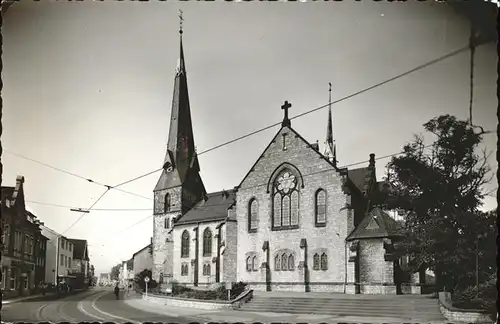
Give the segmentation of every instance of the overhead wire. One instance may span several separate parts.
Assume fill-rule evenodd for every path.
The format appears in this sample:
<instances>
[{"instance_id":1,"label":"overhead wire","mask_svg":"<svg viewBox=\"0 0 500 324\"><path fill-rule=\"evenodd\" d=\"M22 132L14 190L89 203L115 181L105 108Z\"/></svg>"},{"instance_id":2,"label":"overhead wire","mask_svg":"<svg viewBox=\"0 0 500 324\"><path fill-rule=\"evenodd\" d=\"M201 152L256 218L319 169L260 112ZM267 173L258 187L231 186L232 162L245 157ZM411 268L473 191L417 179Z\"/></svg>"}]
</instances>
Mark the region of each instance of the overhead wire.
<instances>
[{"instance_id":1,"label":"overhead wire","mask_svg":"<svg viewBox=\"0 0 500 324\"><path fill-rule=\"evenodd\" d=\"M32 158L26 156L6 149L4 149L5 152L16 157L36 163L56 171L87 181L87 182L102 186L108 188L116 190L121 192L148 200L152 200L152 198L144 196L128 191L118 188L114 188L113 186L107 185L103 183L80 175L63 169Z\"/></svg>"},{"instance_id":2,"label":"overhead wire","mask_svg":"<svg viewBox=\"0 0 500 324\"><path fill-rule=\"evenodd\" d=\"M405 76L458 54L471 48L469 43L468 45L451 52L438 58L418 66L417 67L371 86L358 91L327 104L318 107L295 116L289 119L295 119L325 108L329 106L346 100L381 86ZM279 125L281 123L275 123L234 139L215 146L199 153L196 155L201 155L241 140L259 133ZM93 206L111 189L115 189L126 184L133 182L162 170L162 167L144 174L113 186L97 183L105 186L107 189L87 211L92 209ZM61 169L46 165L47 166L59 171L84 179L90 182L94 182L92 180ZM65 232L70 229L84 217L86 212L83 212L82 214Z\"/></svg>"},{"instance_id":3,"label":"overhead wire","mask_svg":"<svg viewBox=\"0 0 500 324\"><path fill-rule=\"evenodd\" d=\"M335 104L346 100L381 86L391 82L422 69L459 54L469 49L469 45L460 48L438 58L418 66L405 72L366 88L321 106L315 108L290 118L291 119L295 119L309 114L325 108L331 104ZM225 146L241 140L280 125L282 123L280 122L262 128L231 140L215 146L199 153L197 153L198 156L212 151ZM114 188L119 187L163 170L163 168L159 168L144 174L118 184Z\"/></svg>"}]
</instances>

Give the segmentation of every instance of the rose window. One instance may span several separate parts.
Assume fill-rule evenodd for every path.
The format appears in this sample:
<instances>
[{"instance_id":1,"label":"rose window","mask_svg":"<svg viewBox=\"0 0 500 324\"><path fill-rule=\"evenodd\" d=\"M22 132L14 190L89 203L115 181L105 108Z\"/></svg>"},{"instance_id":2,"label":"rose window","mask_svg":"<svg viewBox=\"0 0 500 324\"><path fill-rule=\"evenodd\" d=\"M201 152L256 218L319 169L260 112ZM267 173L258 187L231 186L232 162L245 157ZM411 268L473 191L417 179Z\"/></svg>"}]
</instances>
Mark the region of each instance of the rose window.
<instances>
[{"instance_id":1,"label":"rose window","mask_svg":"<svg viewBox=\"0 0 500 324\"><path fill-rule=\"evenodd\" d=\"M289 192L295 188L296 182L295 176L287 172L285 172L278 180L278 184L277 188L285 194L289 193Z\"/></svg>"}]
</instances>

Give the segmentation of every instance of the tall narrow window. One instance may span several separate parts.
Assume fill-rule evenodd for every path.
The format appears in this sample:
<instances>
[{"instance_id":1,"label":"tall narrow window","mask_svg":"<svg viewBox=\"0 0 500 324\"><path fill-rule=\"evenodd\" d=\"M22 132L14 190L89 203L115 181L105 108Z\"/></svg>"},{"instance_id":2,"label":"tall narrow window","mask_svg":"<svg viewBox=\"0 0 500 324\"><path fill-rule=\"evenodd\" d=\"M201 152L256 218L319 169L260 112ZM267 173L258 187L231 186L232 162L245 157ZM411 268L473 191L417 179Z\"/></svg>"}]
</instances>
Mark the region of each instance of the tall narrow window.
<instances>
[{"instance_id":1,"label":"tall narrow window","mask_svg":"<svg viewBox=\"0 0 500 324\"><path fill-rule=\"evenodd\" d=\"M320 270L320 259L319 254L315 253L317 254L314 254L313 259L313 270Z\"/></svg>"},{"instance_id":2,"label":"tall narrow window","mask_svg":"<svg viewBox=\"0 0 500 324\"><path fill-rule=\"evenodd\" d=\"M248 214L249 219L248 224L248 231L251 232L256 232L257 230L258 216L258 204L257 200L254 198L250 200Z\"/></svg>"},{"instance_id":3,"label":"tall narrow window","mask_svg":"<svg viewBox=\"0 0 500 324\"><path fill-rule=\"evenodd\" d=\"M299 194L298 196L297 180L296 176L289 170L284 170L277 177L273 185L273 230L282 229L298 228Z\"/></svg>"},{"instance_id":4,"label":"tall narrow window","mask_svg":"<svg viewBox=\"0 0 500 324\"><path fill-rule=\"evenodd\" d=\"M281 270L281 266L280 255L276 255L275 258L275 271L279 271Z\"/></svg>"},{"instance_id":5,"label":"tall narrow window","mask_svg":"<svg viewBox=\"0 0 500 324\"><path fill-rule=\"evenodd\" d=\"M326 253L323 253L321 256L321 270L325 270L324 271L328 269L328 262Z\"/></svg>"},{"instance_id":6,"label":"tall narrow window","mask_svg":"<svg viewBox=\"0 0 500 324\"><path fill-rule=\"evenodd\" d=\"M211 275L211 265L209 264L205 265L207 266L206 271L206 275L209 276Z\"/></svg>"},{"instance_id":7,"label":"tall narrow window","mask_svg":"<svg viewBox=\"0 0 500 324\"><path fill-rule=\"evenodd\" d=\"M164 221L164 228L167 229L170 227L170 220L167 216Z\"/></svg>"},{"instance_id":8,"label":"tall narrow window","mask_svg":"<svg viewBox=\"0 0 500 324\"><path fill-rule=\"evenodd\" d=\"M211 230L207 227L204 231L203 236L203 254L204 256L208 256L212 255L212 234Z\"/></svg>"},{"instance_id":9,"label":"tall narrow window","mask_svg":"<svg viewBox=\"0 0 500 324\"><path fill-rule=\"evenodd\" d=\"M256 256L253 256L252 261L252 269L253 271L257 271L258 269L257 261Z\"/></svg>"},{"instance_id":10,"label":"tall narrow window","mask_svg":"<svg viewBox=\"0 0 500 324\"><path fill-rule=\"evenodd\" d=\"M185 230L182 235L181 240L181 257L189 257L189 234L187 230Z\"/></svg>"},{"instance_id":11,"label":"tall narrow window","mask_svg":"<svg viewBox=\"0 0 500 324\"><path fill-rule=\"evenodd\" d=\"M165 212L170 211L171 203L170 194L168 193L165 194L164 203L164 210Z\"/></svg>"},{"instance_id":12,"label":"tall narrow window","mask_svg":"<svg viewBox=\"0 0 500 324\"><path fill-rule=\"evenodd\" d=\"M273 225L275 228L279 228L281 225L281 195L278 193L276 193L274 197L274 199L273 206L274 204L273 216L274 222L273 220Z\"/></svg>"},{"instance_id":13,"label":"tall narrow window","mask_svg":"<svg viewBox=\"0 0 500 324\"><path fill-rule=\"evenodd\" d=\"M293 271L294 269L295 264L294 257L291 253L288 258L288 270Z\"/></svg>"},{"instance_id":14,"label":"tall narrow window","mask_svg":"<svg viewBox=\"0 0 500 324\"><path fill-rule=\"evenodd\" d=\"M248 256L246 260L246 271L250 272L251 270L252 272L252 257L250 256Z\"/></svg>"},{"instance_id":15,"label":"tall narrow window","mask_svg":"<svg viewBox=\"0 0 500 324\"><path fill-rule=\"evenodd\" d=\"M315 220L316 226L324 226L326 222L326 192L322 189L321 189L317 191L315 199Z\"/></svg>"},{"instance_id":16,"label":"tall narrow window","mask_svg":"<svg viewBox=\"0 0 500 324\"><path fill-rule=\"evenodd\" d=\"M281 257L281 270L284 271L288 269L287 267L288 265L288 259L286 254L284 252Z\"/></svg>"}]
</instances>

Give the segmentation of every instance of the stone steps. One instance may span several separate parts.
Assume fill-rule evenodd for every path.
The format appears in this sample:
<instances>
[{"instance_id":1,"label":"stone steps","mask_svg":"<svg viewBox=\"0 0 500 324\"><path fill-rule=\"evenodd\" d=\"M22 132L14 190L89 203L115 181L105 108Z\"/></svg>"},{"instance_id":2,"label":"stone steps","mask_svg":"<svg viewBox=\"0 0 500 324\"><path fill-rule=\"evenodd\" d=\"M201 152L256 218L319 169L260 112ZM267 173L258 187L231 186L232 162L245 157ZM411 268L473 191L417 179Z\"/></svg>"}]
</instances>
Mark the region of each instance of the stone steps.
<instances>
[{"instance_id":1,"label":"stone steps","mask_svg":"<svg viewBox=\"0 0 500 324\"><path fill-rule=\"evenodd\" d=\"M440 311L437 300L423 297L419 298L399 298L399 296L395 296L391 298L384 297L377 299L372 297L368 298L361 296L358 298L342 298L338 296L327 298L274 297L265 297L260 295L254 297L251 301L243 305L239 310L253 312L271 312L295 314L318 314L344 316L388 317L395 317L403 319L425 321L440 321L445 320Z\"/></svg>"}]
</instances>

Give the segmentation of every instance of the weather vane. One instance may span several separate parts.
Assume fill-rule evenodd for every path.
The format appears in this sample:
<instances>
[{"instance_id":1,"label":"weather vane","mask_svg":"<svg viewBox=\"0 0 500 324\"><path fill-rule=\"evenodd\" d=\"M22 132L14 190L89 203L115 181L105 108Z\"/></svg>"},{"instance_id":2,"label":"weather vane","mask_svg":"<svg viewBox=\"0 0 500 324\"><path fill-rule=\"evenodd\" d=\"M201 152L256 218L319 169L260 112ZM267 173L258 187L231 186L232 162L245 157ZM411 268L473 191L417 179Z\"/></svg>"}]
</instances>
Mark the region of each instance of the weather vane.
<instances>
[{"instance_id":1,"label":"weather vane","mask_svg":"<svg viewBox=\"0 0 500 324\"><path fill-rule=\"evenodd\" d=\"M183 32L182 27L183 19L184 21L183 17L183 13L182 10L179 10L179 17L178 15L180 22L179 20L180 24L180 31L179 31L181 35Z\"/></svg>"}]
</instances>

